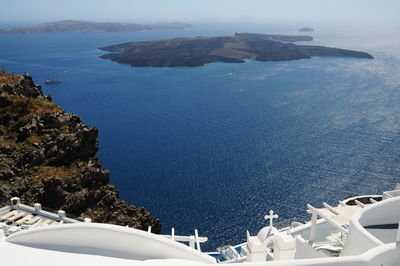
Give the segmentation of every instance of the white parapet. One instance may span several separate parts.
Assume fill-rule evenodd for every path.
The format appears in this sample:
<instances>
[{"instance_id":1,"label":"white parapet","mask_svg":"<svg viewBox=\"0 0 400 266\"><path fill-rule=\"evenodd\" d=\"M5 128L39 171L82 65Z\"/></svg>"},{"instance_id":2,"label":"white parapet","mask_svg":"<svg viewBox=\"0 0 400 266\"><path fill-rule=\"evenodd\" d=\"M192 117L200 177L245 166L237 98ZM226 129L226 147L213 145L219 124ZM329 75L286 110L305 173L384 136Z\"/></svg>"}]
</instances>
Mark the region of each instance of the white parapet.
<instances>
[{"instance_id":1,"label":"white parapet","mask_svg":"<svg viewBox=\"0 0 400 266\"><path fill-rule=\"evenodd\" d=\"M20 198L16 197L12 197L14 198L11 198L10 203L11 201L11 206L16 207L20 205L21 203Z\"/></svg>"},{"instance_id":2,"label":"white parapet","mask_svg":"<svg viewBox=\"0 0 400 266\"><path fill-rule=\"evenodd\" d=\"M247 247L248 253L247 258L247 262L259 262L266 261L267 257L267 248L263 240L261 242L258 236L250 236L250 234L247 230Z\"/></svg>"},{"instance_id":3,"label":"white parapet","mask_svg":"<svg viewBox=\"0 0 400 266\"><path fill-rule=\"evenodd\" d=\"M89 218L84 218L84 223L92 223L92 220Z\"/></svg>"},{"instance_id":4,"label":"white parapet","mask_svg":"<svg viewBox=\"0 0 400 266\"><path fill-rule=\"evenodd\" d=\"M35 203L34 206L34 210L37 212L41 212L42 211L42 207L40 203Z\"/></svg>"},{"instance_id":5,"label":"white parapet","mask_svg":"<svg viewBox=\"0 0 400 266\"><path fill-rule=\"evenodd\" d=\"M285 232L281 232L268 238L266 244L267 248L271 242L272 246L273 244L274 255L273 259L275 260L273 261L286 260L290 260L295 259L296 247L296 243L294 238L290 235L289 235Z\"/></svg>"},{"instance_id":6,"label":"white parapet","mask_svg":"<svg viewBox=\"0 0 400 266\"><path fill-rule=\"evenodd\" d=\"M362 211L354 215L351 220L349 229L347 242L340 256L352 256L361 254L373 248L386 244L365 229L366 226L392 224L398 224L400 220L400 212L396 211L400 209L400 197L394 197L374 204L364 208ZM393 239L395 239L394 235Z\"/></svg>"},{"instance_id":7,"label":"white parapet","mask_svg":"<svg viewBox=\"0 0 400 266\"><path fill-rule=\"evenodd\" d=\"M62 220L64 220L66 217L66 212L62 210L59 210L57 213L59 218Z\"/></svg>"},{"instance_id":8,"label":"white parapet","mask_svg":"<svg viewBox=\"0 0 400 266\"><path fill-rule=\"evenodd\" d=\"M215 259L197 250L190 248L185 245L158 235L131 228L120 226L107 224L85 223L77 223L75 224L68 224L38 228L21 232L10 236L6 238L6 242L41 249L50 249L54 251L76 253L89 255L98 255L122 259L138 260L163 259L179 259L200 262L210 264L216 263Z\"/></svg>"},{"instance_id":9,"label":"white parapet","mask_svg":"<svg viewBox=\"0 0 400 266\"><path fill-rule=\"evenodd\" d=\"M300 236L299 235L295 237L296 244L295 242L295 245L296 249L295 254L295 258L296 260L307 259L326 258L330 257L327 253L323 252L324 251L314 249L309 243Z\"/></svg>"}]
</instances>

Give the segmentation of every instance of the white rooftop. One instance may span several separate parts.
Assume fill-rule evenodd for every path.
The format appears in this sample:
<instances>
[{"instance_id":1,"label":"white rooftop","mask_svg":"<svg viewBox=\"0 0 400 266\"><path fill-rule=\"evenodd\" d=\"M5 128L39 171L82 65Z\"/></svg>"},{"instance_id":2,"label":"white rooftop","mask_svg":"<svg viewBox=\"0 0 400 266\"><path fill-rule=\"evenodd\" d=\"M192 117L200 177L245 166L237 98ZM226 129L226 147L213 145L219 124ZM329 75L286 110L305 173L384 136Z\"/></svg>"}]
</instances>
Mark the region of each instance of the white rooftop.
<instances>
[{"instance_id":1,"label":"white rooftop","mask_svg":"<svg viewBox=\"0 0 400 266\"><path fill-rule=\"evenodd\" d=\"M115 266L126 265L195 265L216 264L217 260L210 255L229 255L229 259L220 263L241 263L255 265L280 266L393 266L400 266L400 231L399 227L400 215L400 190L386 192L380 197L373 195L354 198L341 202L335 208L323 202L324 208L318 208L308 205L312 220L304 224L298 223L294 226L279 230L273 226L273 222L278 216L271 211L266 217L271 223L262 229L257 236L248 236L248 242L222 248L220 254L201 253L200 242L206 242L206 238L199 237L197 231L190 237L176 236L173 229L170 236L157 235L152 233L115 225L80 222L67 218L64 212L60 211L56 214L44 212L38 204L32 207L21 204L18 199L13 199L11 205L0 209L0 248L2 265L52 266L57 265L111 265ZM189 247L176 241L190 241ZM48 226L55 223L58 226Z\"/></svg>"}]
</instances>

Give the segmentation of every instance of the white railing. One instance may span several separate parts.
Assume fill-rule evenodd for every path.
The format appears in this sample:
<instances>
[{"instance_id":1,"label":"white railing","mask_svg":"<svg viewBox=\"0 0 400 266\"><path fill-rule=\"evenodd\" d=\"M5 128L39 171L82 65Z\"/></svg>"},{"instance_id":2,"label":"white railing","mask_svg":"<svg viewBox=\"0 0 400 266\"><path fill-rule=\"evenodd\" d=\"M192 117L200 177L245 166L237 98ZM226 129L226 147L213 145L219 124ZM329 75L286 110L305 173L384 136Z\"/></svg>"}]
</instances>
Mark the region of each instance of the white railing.
<instances>
[{"instance_id":1,"label":"white railing","mask_svg":"<svg viewBox=\"0 0 400 266\"><path fill-rule=\"evenodd\" d=\"M196 249L199 251L201 251L201 247L200 243L204 243L208 241L208 238L206 237L200 237L198 234L198 230L196 229L195 228L194 235L184 236L179 235L175 235L175 229L173 228L171 228L171 235L159 235L161 236L172 240L178 242L189 243L189 247ZM151 233L151 226L148 227L148 232Z\"/></svg>"},{"instance_id":2,"label":"white railing","mask_svg":"<svg viewBox=\"0 0 400 266\"><path fill-rule=\"evenodd\" d=\"M387 199L400 196L400 190L394 190L392 191L387 191L383 193L383 199Z\"/></svg>"},{"instance_id":3,"label":"white railing","mask_svg":"<svg viewBox=\"0 0 400 266\"><path fill-rule=\"evenodd\" d=\"M19 210L38 215L44 218L48 218L52 220L63 221L63 223L79 223L79 221L71 218L66 217L66 213L62 210L58 210L57 213L53 213L43 210L41 204L37 203L35 203L33 207L21 203L19 197L15 197L10 200L11 203L10 206L7 206L1 209L5 209L10 208L10 210Z\"/></svg>"}]
</instances>

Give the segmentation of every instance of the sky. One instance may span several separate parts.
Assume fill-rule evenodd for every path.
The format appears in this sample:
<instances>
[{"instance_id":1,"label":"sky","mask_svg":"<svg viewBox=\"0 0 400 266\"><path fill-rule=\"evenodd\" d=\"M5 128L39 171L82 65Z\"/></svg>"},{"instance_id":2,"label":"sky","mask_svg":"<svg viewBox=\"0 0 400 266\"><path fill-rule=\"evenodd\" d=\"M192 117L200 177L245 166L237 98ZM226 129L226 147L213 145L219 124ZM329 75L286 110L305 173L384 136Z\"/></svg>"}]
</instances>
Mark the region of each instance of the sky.
<instances>
[{"instance_id":1,"label":"sky","mask_svg":"<svg viewBox=\"0 0 400 266\"><path fill-rule=\"evenodd\" d=\"M1 0L0 21L50 21L66 19L77 19L99 21L139 22L144 21L148 22L167 21L183 21L204 20L208 21L217 20L246 20L285 21L289 22L296 21L346 22L350 21L362 23L371 23L400 22L400 0Z\"/></svg>"}]
</instances>

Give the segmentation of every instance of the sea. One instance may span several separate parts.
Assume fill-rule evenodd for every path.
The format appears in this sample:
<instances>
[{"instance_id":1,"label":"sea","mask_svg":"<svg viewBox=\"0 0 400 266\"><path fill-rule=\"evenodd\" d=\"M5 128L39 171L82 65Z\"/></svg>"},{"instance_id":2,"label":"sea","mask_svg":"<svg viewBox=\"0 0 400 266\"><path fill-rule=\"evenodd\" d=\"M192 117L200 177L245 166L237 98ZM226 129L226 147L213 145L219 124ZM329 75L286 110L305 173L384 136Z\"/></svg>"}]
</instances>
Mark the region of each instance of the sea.
<instances>
[{"instance_id":1,"label":"sea","mask_svg":"<svg viewBox=\"0 0 400 266\"><path fill-rule=\"evenodd\" d=\"M118 187L121 198L131 204L144 207L163 222L163 233L168 234L173 227L178 235L193 235L195 230L209 239L202 249L211 251L220 246L237 244L246 240L246 230L255 235L267 222L263 217L271 210L278 214L277 225L284 226L295 220L300 222L311 218L306 214L307 202L319 208L325 202L334 205L349 195L373 194L392 189L400 180L400 32L396 25L369 26L276 24L270 23L199 23L186 30L171 30L123 33L20 34L0 35L0 67L20 75L28 71L48 95L67 112L78 114L85 123L98 128L100 148L98 154L105 168L110 169L111 183ZM171 68L133 67L98 58L104 53L99 47L133 41L157 40L177 37L229 35L238 32L249 32L283 34L300 34L297 30L302 26L312 26L316 30L305 34L314 36L314 41L301 44L323 45L365 51L373 55L374 60L336 57L324 57L284 62L213 63L202 67L181 67ZM62 84L44 85L45 79L62 79Z\"/></svg>"}]
</instances>

